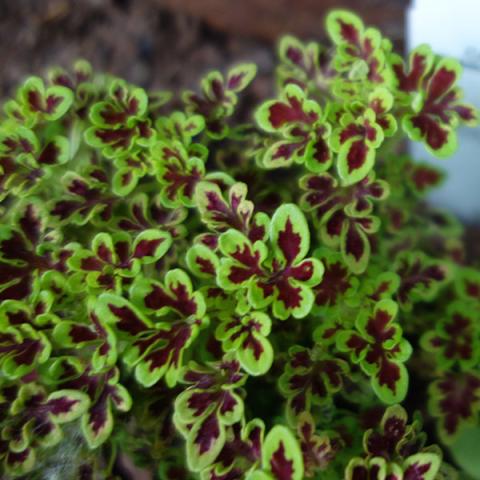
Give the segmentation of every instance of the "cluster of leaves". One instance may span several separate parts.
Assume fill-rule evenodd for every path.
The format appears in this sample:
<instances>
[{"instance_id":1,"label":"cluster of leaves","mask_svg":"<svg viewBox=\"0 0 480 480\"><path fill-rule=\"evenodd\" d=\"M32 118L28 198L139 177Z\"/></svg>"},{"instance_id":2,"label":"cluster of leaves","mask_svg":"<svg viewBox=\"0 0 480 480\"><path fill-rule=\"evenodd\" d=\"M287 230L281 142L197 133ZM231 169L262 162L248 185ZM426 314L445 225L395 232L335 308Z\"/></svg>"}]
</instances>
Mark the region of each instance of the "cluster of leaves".
<instances>
[{"instance_id":1,"label":"cluster of leaves","mask_svg":"<svg viewBox=\"0 0 480 480\"><path fill-rule=\"evenodd\" d=\"M256 66L242 63L224 73L213 71L202 80L200 92L185 92L179 99L166 92L149 92L108 75L94 74L86 61L77 62L71 70L53 69L45 79L30 77L5 104L0 127L0 455L2 478L35 478L52 468L63 469L50 478L80 479L115 478L126 456L161 479L247 480L300 480L307 478L362 480L434 480L458 478L455 468L444 461L440 447L428 444L419 413L410 412L411 424L401 404L419 406L426 419L439 425L433 438L446 448L466 425L479 425L480 397L480 272L466 265L460 225L447 214L429 207L422 198L444 178L441 171L403 155L402 132L440 158L454 152L457 126L476 124L476 110L461 102L458 62L436 56L426 45L414 49L406 62L392 51L391 42L350 12L332 11L325 21L332 47L285 37L279 44L278 95L251 110L237 108L256 73ZM61 464L57 453L74 444L75 451Z\"/></svg>"}]
</instances>

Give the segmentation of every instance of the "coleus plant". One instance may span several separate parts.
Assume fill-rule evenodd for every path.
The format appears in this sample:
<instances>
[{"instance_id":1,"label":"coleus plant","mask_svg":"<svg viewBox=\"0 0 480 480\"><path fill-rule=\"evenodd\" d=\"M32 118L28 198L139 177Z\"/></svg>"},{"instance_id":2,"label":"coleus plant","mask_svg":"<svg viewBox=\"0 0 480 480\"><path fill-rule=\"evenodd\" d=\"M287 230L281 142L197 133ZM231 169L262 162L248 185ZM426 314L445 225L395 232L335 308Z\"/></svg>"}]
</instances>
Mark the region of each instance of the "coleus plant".
<instances>
[{"instance_id":1,"label":"coleus plant","mask_svg":"<svg viewBox=\"0 0 480 480\"><path fill-rule=\"evenodd\" d=\"M438 57L426 44L416 48L404 59L393 51L391 42L352 13L334 10L325 19L330 46L286 36L280 41L276 94L253 106L244 93L255 79L256 66L242 63L204 76L199 89L176 96L165 91L150 92L115 77L95 73L85 60L25 81L12 99L6 101L0 127L0 477L85 479L125 478L124 464L137 465L155 479L250 480L435 480L463 478L462 466L451 453L458 437L480 426L480 272L474 261L467 265L460 222L425 202L425 195L442 181L444 173L431 163L418 163L405 154L404 137L423 143L427 151L441 158L455 151L457 127L477 123L477 111L462 101L457 81L462 70L455 60Z\"/></svg>"}]
</instances>

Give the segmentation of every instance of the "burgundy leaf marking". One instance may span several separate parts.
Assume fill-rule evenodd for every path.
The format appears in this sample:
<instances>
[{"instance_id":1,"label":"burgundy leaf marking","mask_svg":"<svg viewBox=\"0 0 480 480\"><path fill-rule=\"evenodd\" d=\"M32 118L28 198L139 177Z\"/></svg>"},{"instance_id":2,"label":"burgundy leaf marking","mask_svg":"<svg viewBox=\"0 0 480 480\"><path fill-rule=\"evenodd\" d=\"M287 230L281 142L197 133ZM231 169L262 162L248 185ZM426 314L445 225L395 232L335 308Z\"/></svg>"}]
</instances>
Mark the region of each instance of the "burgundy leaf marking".
<instances>
[{"instance_id":1,"label":"burgundy leaf marking","mask_svg":"<svg viewBox=\"0 0 480 480\"><path fill-rule=\"evenodd\" d=\"M281 230L278 235L278 245L283 253L286 259L288 264L292 263L300 253L300 247L302 238L300 234L295 232L291 220L288 216L285 226L284 230Z\"/></svg>"},{"instance_id":2,"label":"burgundy leaf marking","mask_svg":"<svg viewBox=\"0 0 480 480\"><path fill-rule=\"evenodd\" d=\"M282 480L292 480L294 471L293 461L286 458L285 445L281 440L277 449L272 455L270 459L270 470L274 475L275 479Z\"/></svg>"}]
</instances>

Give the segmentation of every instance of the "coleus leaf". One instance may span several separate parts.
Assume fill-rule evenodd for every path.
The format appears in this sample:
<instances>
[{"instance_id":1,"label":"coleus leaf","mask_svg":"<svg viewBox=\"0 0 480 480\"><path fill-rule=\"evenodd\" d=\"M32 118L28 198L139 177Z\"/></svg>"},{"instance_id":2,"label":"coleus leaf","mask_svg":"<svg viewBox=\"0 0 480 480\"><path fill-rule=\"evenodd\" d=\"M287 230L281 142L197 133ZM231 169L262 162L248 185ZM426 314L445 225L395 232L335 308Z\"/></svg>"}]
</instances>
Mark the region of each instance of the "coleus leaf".
<instances>
[{"instance_id":1,"label":"coleus leaf","mask_svg":"<svg viewBox=\"0 0 480 480\"><path fill-rule=\"evenodd\" d=\"M438 454L433 453L423 452L411 456L406 459L403 465L403 480L435 480L441 464L441 459Z\"/></svg>"},{"instance_id":2,"label":"coleus leaf","mask_svg":"<svg viewBox=\"0 0 480 480\"><path fill-rule=\"evenodd\" d=\"M48 328L57 323L59 319L53 312L53 307L55 300L54 296L51 291L41 289L41 286L36 286L34 291L27 301L9 300L4 300L0 306L0 321L4 328L21 326L23 324L27 324L35 329L42 330ZM57 272L48 272L41 277L41 281L51 273L59 273Z\"/></svg>"},{"instance_id":3,"label":"coleus leaf","mask_svg":"<svg viewBox=\"0 0 480 480\"><path fill-rule=\"evenodd\" d=\"M42 210L33 202L28 202L20 209L15 228L5 223L0 226L0 300L25 298L32 290L34 280L41 274L56 267L52 254L55 247L55 240L51 238L49 251L42 251L41 246L46 237L45 226L45 221Z\"/></svg>"},{"instance_id":4,"label":"coleus leaf","mask_svg":"<svg viewBox=\"0 0 480 480\"><path fill-rule=\"evenodd\" d=\"M117 127L132 123L132 120L143 117L147 110L148 98L146 92L140 88L131 88L124 82L120 80L114 80L110 85L106 100L95 104L90 110L89 115L91 122L96 125L102 127Z\"/></svg>"},{"instance_id":5,"label":"coleus leaf","mask_svg":"<svg viewBox=\"0 0 480 480\"><path fill-rule=\"evenodd\" d=\"M340 127L334 130L330 143L334 151L338 152L337 169L343 185L350 185L358 182L365 178L372 169L375 161L375 151L382 143L384 139L384 135L382 127L377 122L375 112L371 109L367 109L362 115L356 118L349 113L345 113L340 119Z\"/></svg>"},{"instance_id":6,"label":"coleus leaf","mask_svg":"<svg viewBox=\"0 0 480 480\"><path fill-rule=\"evenodd\" d=\"M28 472L34 467L35 457L35 451L39 448L51 447L59 443L62 437L61 424L73 421L83 414L89 405L89 398L84 393L74 390L62 389L47 395L44 388L34 383L29 383L20 387L17 396L11 404L9 411L10 424L2 430L2 439L8 442L8 453L5 460L7 470L14 472Z\"/></svg>"},{"instance_id":7,"label":"coleus leaf","mask_svg":"<svg viewBox=\"0 0 480 480\"><path fill-rule=\"evenodd\" d=\"M409 97L405 95L419 90L423 80L429 73L433 65L435 56L430 47L426 44L422 44L411 51L409 55L408 65L405 65L401 57L395 54L391 54L390 58L392 65L392 69L394 73L393 77L393 81L398 90L404 94L404 98L408 101Z\"/></svg>"},{"instance_id":8,"label":"coleus leaf","mask_svg":"<svg viewBox=\"0 0 480 480\"><path fill-rule=\"evenodd\" d=\"M120 412L127 412L132 407L132 400L129 393L125 387L118 383L119 377L119 371L116 367L110 368L106 367L96 373L83 361L71 356L57 357L50 366L50 374L53 380L64 388L80 392L89 399L88 408L83 412L80 423L82 432L89 447L95 449L105 442L111 435L114 424L113 408Z\"/></svg>"},{"instance_id":9,"label":"coleus leaf","mask_svg":"<svg viewBox=\"0 0 480 480\"><path fill-rule=\"evenodd\" d=\"M48 79L52 84L64 86L73 90L83 83L91 81L93 78L93 72L91 64L87 61L83 59L79 59L74 62L70 72L60 67L54 67L48 71Z\"/></svg>"},{"instance_id":10,"label":"coleus leaf","mask_svg":"<svg viewBox=\"0 0 480 480\"><path fill-rule=\"evenodd\" d=\"M52 333L53 338L57 344L65 348L85 349L89 347L93 349L93 354L91 358L91 363L93 371L100 371L105 368L111 367L116 363L117 357L116 337L111 327L105 323L100 321L94 310L94 301L89 301L88 323L82 323L73 321L63 320L56 325Z\"/></svg>"},{"instance_id":11,"label":"coleus leaf","mask_svg":"<svg viewBox=\"0 0 480 480\"><path fill-rule=\"evenodd\" d=\"M367 107L374 111L376 118L376 122L382 129L385 137L390 137L394 135L397 130L397 122L393 114L390 112L394 105L394 97L390 91L390 90L385 87L378 87L369 95Z\"/></svg>"},{"instance_id":12,"label":"coleus leaf","mask_svg":"<svg viewBox=\"0 0 480 480\"><path fill-rule=\"evenodd\" d=\"M354 458L350 460L346 470L346 478L355 480L357 479L370 478L390 480L419 479L433 479L437 477L442 459L441 452L436 446L424 447L426 436L419 428L419 421L415 420L411 425L407 425L408 419L406 410L399 405L394 405L386 409L378 429L369 428L365 433L363 440L366 458Z\"/></svg>"},{"instance_id":13,"label":"coleus leaf","mask_svg":"<svg viewBox=\"0 0 480 480\"><path fill-rule=\"evenodd\" d=\"M302 318L308 314L312 307L314 298L311 288L320 282L323 274L323 266L316 258L304 258L309 249L310 239L308 224L301 211L294 204L286 204L277 209L270 222L269 235L273 250L270 257L266 260L268 253L266 245L259 240L253 244L241 232L231 229L221 235L219 241L220 251L228 258L223 258L217 276L218 285L227 290L232 290L240 286L248 288L248 300L256 308L264 308L271 303L274 317L285 319L292 315L296 318Z\"/></svg>"},{"instance_id":14,"label":"coleus leaf","mask_svg":"<svg viewBox=\"0 0 480 480\"><path fill-rule=\"evenodd\" d=\"M201 293L193 290L192 282L187 274L181 269L169 270L165 276L163 285L159 282L145 278L137 278L131 288L131 298L135 304L141 306L142 310L157 316L164 316L168 314L175 313L182 319L196 321L201 321L206 311L204 299Z\"/></svg>"},{"instance_id":15,"label":"coleus leaf","mask_svg":"<svg viewBox=\"0 0 480 480\"><path fill-rule=\"evenodd\" d=\"M334 64L337 69L341 71L348 71L352 69L359 68L360 65L365 68L365 74L363 79L367 80L373 83L383 83L389 80L390 76L386 64L385 58L391 47L389 43L382 39L380 32L374 28L365 28L360 18L350 11L336 9L332 11L327 15L326 22L326 29L331 39L336 46L336 54L334 60Z\"/></svg>"},{"instance_id":16,"label":"coleus leaf","mask_svg":"<svg viewBox=\"0 0 480 480\"><path fill-rule=\"evenodd\" d=\"M437 420L438 430L443 442L448 444L452 443L459 431L465 426L477 423L480 409L480 376L473 372L461 372L459 373L447 372L432 383L429 388L429 411Z\"/></svg>"},{"instance_id":17,"label":"coleus leaf","mask_svg":"<svg viewBox=\"0 0 480 480\"><path fill-rule=\"evenodd\" d=\"M458 296L463 299L467 301L475 301L480 300L480 274L476 269L464 267L458 270L455 280L455 289Z\"/></svg>"},{"instance_id":18,"label":"coleus leaf","mask_svg":"<svg viewBox=\"0 0 480 480\"><path fill-rule=\"evenodd\" d=\"M352 272L358 274L362 273L366 270L370 258L371 246L369 238L369 234L375 233L379 228L379 221L377 217L371 216L351 219L343 224L340 234L340 243L342 256Z\"/></svg>"},{"instance_id":19,"label":"coleus leaf","mask_svg":"<svg viewBox=\"0 0 480 480\"><path fill-rule=\"evenodd\" d=\"M179 431L186 437L187 445L187 461L190 469L194 471L200 471L214 463L224 446L226 439L226 426L234 424L240 420L243 414L243 400L236 390L247 378L240 372L240 364L236 361L225 359L221 362L204 366L192 363L183 371L183 382L191 385L176 398L174 420Z\"/></svg>"},{"instance_id":20,"label":"coleus leaf","mask_svg":"<svg viewBox=\"0 0 480 480\"><path fill-rule=\"evenodd\" d=\"M377 303L371 315L366 311L361 312L356 321L356 330L348 330L340 333L337 338L337 346L340 351L349 352L352 363L359 363L362 369L371 379L372 387L379 398L386 403L391 404L403 400L407 392L408 384L408 373L403 363L411 356L412 348L408 341L402 338L402 330L394 321L398 308L396 302L386 299Z\"/></svg>"},{"instance_id":21,"label":"coleus leaf","mask_svg":"<svg viewBox=\"0 0 480 480\"><path fill-rule=\"evenodd\" d=\"M297 85L289 84L283 89L280 100L267 101L260 106L255 115L257 122L261 129L277 135L273 142L269 145L264 154L262 160L263 165L267 168L289 167L293 163L304 163L308 169L314 172L322 172L327 170L332 162L332 154L327 142L331 129L325 118L325 115L317 102L306 97L306 93Z\"/></svg>"},{"instance_id":22,"label":"coleus leaf","mask_svg":"<svg viewBox=\"0 0 480 480\"><path fill-rule=\"evenodd\" d=\"M221 235L219 239L219 250L228 258L222 258L220 268L217 273L217 282L220 287L226 290L232 290L249 284L251 280L262 274L262 269L261 265L267 257L267 246L261 241L257 241L253 243L243 234L236 230L231 229Z\"/></svg>"},{"instance_id":23,"label":"coleus leaf","mask_svg":"<svg viewBox=\"0 0 480 480\"><path fill-rule=\"evenodd\" d=\"M4 459L4 468L7 473L14 476L18 476L25 475L32 471L35 465L36 457L34 449L30 448L26 448L19 452L8 451L2 452Z\"/></svg>"},{"instance_id":24,"label":"coleus leaf","mask_svg":"<svg viewBox=\"0 0 480 480\"><path fill-rule=\"evenodd\" d=\"M229 130L227 120L234 112L235 107L238 101L237 93L244 90L252 81L256 73L256 66L253 64L240 64L230 69L225 77L218 71L213 71L203 78L201 82L201 95L191 91L185 91L182 97L188 113L193 113L201 115L205 119L207 134L214 139L222 139L228 134Z\"/></svg>"},{"instance_id":25,"label":"coleus leaf","mask_svg":"<svg viewBox=\"0 0 480 480\"><path fill-rule=\"evenodd\" d=\"M31 77L25 81L19 91L18 96L21 103L24 115L28 118L27 123L31 126L43 121L55 121L62 117L69 109L73 102L73 94L69 89L61 86L53 86L46 88L42 79L38 77Z\"/></svg>"},{"instance_id":26,"label":"coleus leaf","mask_svg":"<svg viewBox=\"0 0 480 480\"><path fill-rule=\"evenodd\" d=\"M115 195L124 197L131 193L136 187L141 178L149 174L151 169L151 165L147 158L146 154L142 151L138 152L134 152L125 157L120 157L115 159L116 170L112 180L112 191Z\"/></svg>"},{"instance_id":27,"label":"coleus leaf","mask_svg":"<svg viewBox=\"0 0 480 480\"><path fill-rule=\"evenodd\" d=\"M464 302L455 302L449 305L445 317L439 319L432 330L425 332L420 339L421 346L426 350L434 354L436 363L444 370L449 370L456 364L460 366L462 370L468 371L480 362L480 333L477 324L477 319L478 313L474 310L466 308Z\"/></svg>"},{"instance_id":28,"label":"coleus leaf","mask_svg":"<svg viewBox=\"0 0 480 480\"><path fill-rule=\"evenodd\" d=\"M345 473L345 480L360 480L364 479L371 480L385 480L387 477L387 463L384 458L376 457L367 459L355 458L351 459L347 466ZM399 480L400 477L394 476L392 480Z\"/></svg>"},{"instance_id":29,"label":"coleus leaf","mask_svg":"<svg viewBox=\"0 0 480 480\"><path fill-rule=\"evenodd\" d=\"M92 449L97 448L106 442L111 435L114 427L114 422L112 408L123 413L131 409L132 403L132 399L127 389L122 385L118 383L119 375L118 369L110 369L104 374L83 379L87 385L87 391L90 395L91 399L91 404L87 412L85 412L81 419L81 428L88 445ZM102 386L96 388L96 383ZM81 379L76 383L81 383Z\"/></svg>"},{"instance_id":30,"label":"coleus leaf","mask_svg":"<svg viewBox=\"0 0 480 480\"><path fill-rule=\"evenodd\" d=\"M154 142L154 132L147 122L142 121L137 123L134 127L129 127L112 129L106 128L92 127L85 131L85 141L93 148L102 150L103 155L109 158L116 158L128 156L133 151L140 146L147 145Z\"/></svg>"},{"instance_id":31,"label":"coleus leaf","mask_svg":"<svg viewBox=\"0 0 480 480\"><path fill-rule=\"evenodd\" d=\"M339 186L337 180L332 176L328 174L316 175L307 175L301 178L299 182L300 188L307 192L301 197L300 204L303 210L308 211L318 209L320 216L327 216L330 211L343 207L347 216L358 217L366 217L373 211L373 202L385 200L388 196L390 192L388 183L379 179L375 179L375 174L372 172L361 181L351 186L343 187Z\"/></svg>"},{"instance_id":32,"label":"coleus leaf","mask_svg":"<svg viewBox=\"0 0 480 480\"><path fill-rule=\"evenodd\" d=\"M252 81L256 74L256 67L252 64L239 64L239 65L232 67L228 72L226 80L226 86L227 90L234 92L239 92L244 90Z\"/></svg>"},{"instance_id":33,"label":"coleus leaf","mask_svg":"<svg viewBox=\"0 0 480 480\"><path fill-rule=\"evenodd\" d=\"M153 263L163 257L170 247L172 242L170 234L161 230L149 229L141 232L133 240L127 232L117 232L112 235L105 233L99 233L92 239L91 250L74 247L74 252L67 262L70 268L85 274L87 285L93 288L100 288L104 290L116 290L121 293L122 282L133 277L139 273L141 265Z\"/></svg>"},{"instance_id":34,"label":"coleus leaf","mask_svg":"<svg viewBox=\"0 0 480 480\"><path fill-rule=\"evenodd\" d=\"M391 459L402 455L402 448L411 435L411 427L407 425L408 421L408 415L405 409L398 404L388 407L385 411L380 422L379 428L375 429L369 429L365 432L363 441L365 453L373 457L382 457L386 459Z\"/></svg>"},{"instance_id":35,"label":"coleus leaf","mask_svg":"<svg viewBox=\"0 0 480 480\"><path fill-rule=\"evenodd\" d=\"M243 426L239 423L226 427L226 441L215 462L200 474L203 480L227 480L237 478L243 475L247 476L248 472L260 465L264 433L265 428L263 422L258 419L253 419Z\"/></svg>"},{"instance_id":36,"label":"coleus leaf","mask_svg":"<svg viewBox=\"0 0 480 480\"><path fill-rule=\"evenodd\" d=\"M157 142L152 148L152 152L158 180L162 186L160 197L163 205L169 208L173 208L181 206L194 207L194 194L196 186L205 175L204 157L207 152L203 150L191 154L177 141L171 143L161 142Z\"/></svg>"},{"instance_id":37,"label":"coleus leaf","mask_svg":"<svg viewBox=\"0 0 480 480\"><path fill-rule=\"evenodd\" d=\"M383 299L391 299L398 290L401 280L399 276L395 273L390 271L386 271L379 274L375 272L374 276L365 280L360 287L361 295L370 301L377 302Z\"/></svg>"},{"instance_id":38,"label":"coleus leaf","mask_svg":"<svg viewBox=\"0 0 480 480\"><path fill-rule=\"evenodd\" d=\"M258 212L253 219L254 206L252 202L246 199L247 193L247 185L239 182L231 186L228 191L228 199L225 200L220 188L216 183L210 182L200 182L195 191L195 201L203 222L207 225L209 229L215 232L223 232L230 228L233 228L242 232L248 236L251 241L261 240L265 239L268 222L268 218L265 213Z\"/></svg>"},{"instance_id":39,"label":"coleus leaf","mask_svg":"<svg viewBox=\"0 0 480 480\"><path fill-rule=\"evenodd\" d=\"M291 314L296 318L302 318L308 314L312 307L314 298L311 288L320 283L324 272L324 268L321 262L315 258L305 258L310 248L310 233L306 219L298 207L292 204L286 204L278 208L275 212L270 223L269 237L273 248L273 257L271 261L271 276L269 281L259 281L252 292L252 298L259 307L268 297L273 286L275 294L273 301L273 313L276 318L285 319Z\"/></svg>"},{"instance_id":40,"label":"coleus leaf","mask_svg":"<svg viewBox=\"0 0 480 480\"><path fill-rule=\"evenodd\" d=\"M83 225L90 221L92 218L97 217L103 221L111 219L113 199L109 192L108 178L104 170L97 167L93 167L88 170L85 175L80 175L71 171L67 172L61 179L64 190L64 194L58 199L49 202L49 207L50 215L58 222L62 224L69 222L79 225Z\"/></svg>"},{"instance_id":41,"label":"coleus leaf","mask_svg":"<svg viewBox=\"0 0 480 480\"><path fill-rule=\"evenodd\" d=\"M348 365L345 361L334 357L325 352L320 348L309 349L295 345L289 349L289 360L285 367L285 371L279 379L279 389L287 399L287 418L291 424L295 424L295 420L304 412L310 412L312 405L327 404L331 402L333 394L339 391L343 385L344 378L348 372Z\"/></svg>"},{"instance_id":42,"label":"coleus leaf","mask_svg":"<svg viewBox=\"0 0 480 480\"><path fill-rule=\"evenodd\" d=\"M357 288L358 280L350 273L348 268L343 261L340 254L327 248L321 248L314 251L314 256L322 261L325 269L322 281L319 285L314 288L315 300L315 306L314 311L323 312L329 309L333 309L341 304L342 299L347 299L354 296Z\"/></svg>"},{"instance_id":43,"label":"coleus leaf","mask_svg":"<svg viewBox=\"0 0 480 480\"><path fill-rule=\"evenodd\" d=\"M217 271L219 267L219 258L210 248L203 244L199 243L189 248L186 255L186 262L189 269L196 277L206 279L214 280Z\"/></svg>"},{"instance_id":44,"label":"coleus leaf","mask_svg":"<svg viewBox=\"0 0 480 480\"><path fill-rule=\"evenodd\" d=\"M90 108L89 117L92 126L85 131L85 141L94 148L101 149L103 154L108 158L117 158L126 156L133 151L149 146L155 139L155 132L150 126L150 121L146 116L148 101L148 97L144 89L131 87L121 80L113 80L108 89L108 95L105 100L96 103Z\"/></svg>"},{"instance_id":45,"label":"coleus leaf","mask_svg":"<svg viewBox=\"0 0 480 480\"><path fill-rule=\"evenodd\" d=\"M428 257L424 254L420 252L405 252L397 257L396 264L396 272L399 276L401 280L400 286L396 296L396 298L403 309L407 310L411 310L413 303L421 301L432 301L443 286L450 280L451 274L451 270L446 262L437 261Z\"/></svg>"},{"instance_id":46,"label":"coleus leaf","mask_svg":"<svg viewBox=\"0 0 480 480\"><path fill-rule=\"evenodd\" d=\"M309 125L319 120L321 111L319 105L314 101L307 99L304 91L296 85L289 85L283 90L281 100L273 100L263 104L256 112L256 118L259 125L263 130L273 133L286 128L296 123Z\"/></svg>"},{"instance_id":47,"label":"coleus leaf","mask_svg":"<svg viewBox=\"0 0 480 480\"><path fill-rule=\"evenodd\" d=\"M13 124L0 129L0 153L4 170L2 182L5 188L4 194L22 195L33 194L41 187L41 182L47 180L52 174L57 166L65 163L70 159L69 144L68 139L60 135L50 136L41 143L33 130Z\"/></svg>"},{"instance_id":48,"label":"coleus leaf","mask_svg":"<svg viewBox=\"0 0 480 480\"><path fill-rule=\"evenodd\" d=\"M156 121L155 126L159 134L160 138L165 139L169 141L178 140L184 145L189 145L192 141L192 139L203 131L205 127L205 119L200 115L188 115L180 111L176 111L167 117L161 117Z\"/></svg>"},{"instance_id":49,"label":"coleus leaf","mask_svg":"<svg viewBox=\"0 0 480 480\"><path fill-rule=\"evenodd\" d=\"M262 454L262 469L270 474L270 478L277 480L302 480L304 472L302 454L297 440L289 429L281 425L275 425L269 432L265 438Z\"/></svg>"},{"instance_id":50,"label":"coleus leaf","mask_svg":"<svg viewBox=\"0 0 480 480\"><path fill-rule=\"evenodd\" d=\"M142 384L151 386L165 376L167 384L172 386L176 383L184 352L196 337L200 328L208 321L205 315L205 303L201 292L193 292L191 283L185 272L178 269L168 272L165 278L165 285L142 277L137 278L131 288L131 296L135 303L142 306L143 311L160 316L169 316L170 318L163 322L155 321L144 315L139 309L123 298L105 294L99 298L98 316L113 324L120 336L129 340L129 346L123 357L128 364L135 367L136 378Z\"/></svg>"},{"instance_id":51,"label":"coleus leaf","mask_svg":"<svg viewBox=\"0 0 480 480\"><path fill-rule=\"evenodd\" d=\"M413 113L403 117L402 126L411 139L424 142L427 150L437 157L445 157L450 155L457 149L457 139L455 129L459 121L468 125L476 125L477 115L473 107L459 103L460 95L458 89L454 85L461 73L461 65L454 59L441 59L435 66L433 70L424 81L422 87L422 96L415 99L412 105Z\"/></svg>"},{"instance_id":52,"label":"coleus leaf","mask_svg":"<svg viewBox=\"0 0 480 480\"><path fill-rule=\"evenodd\" d=\"M278 53L281 63L277 68L277 76L282 86L289 84L295 84L306 90L313 92L334 75L334 72L330 64L330 56L328 55L327 48L316 42L303 43L298 39L290 35L285 35L280 40L278 49Z\"/></svg>"},{"instance_id":53,"label":"coleus leaf","mask_svg":"<svg viewBox=\"0 0 480 480\"><path fill-rule=\"evenodd\" d=\"M418 195L423 195L432 189L440 185L443 181L445 176L443 171L431 165L424 163L416 163L411 166L409 173L409 179L414 191Z\"/></svg>"},{"instance_id":54,"label":"coleus leaf","mask_svg":"<svg viewBox=\"0 0 480 480\"><path fill-rule=\"evenodd\" d=\"M388 196L389 192L388 184L381 180L375 180L375 174L371 173L358 183L348 186L338 186L337 180L329 174L315 175L308 175L300 178L300 187L307 191L300 199L300 206L307 211L314 210L320 229L320 235L325 244L330 247L340 247L343 259L351 271L355 273L362 273L367 267L371 249L369 236L377 231L379 227L379 219L371 214L373 207L372 200L383 200Z\"/></svg>"},{"instance_id":55,"label":"coleus leaf","mask_svg":"<svg viewBox=\"0 0 480 480\"><path fill-rule=\"evenodd\" d=\"M156 383L165 376L167 384L172 386L176 383L184 351L196 337L203 318L192 318L190 322L181 320L174 323L161 322L154 323L129 302L122 297L106 294L102 294L99 299L96 311L101 320L113 325L120 338L125 338L128 342L128 347L124 354L126 363L135 368L135 376L138 382L146 386L150 386ZM171 306L165 306L163 310L168 310ZM169 303L172 300L167 296ZM184 307L189 308L188 304Z\"/></svg>"},{"instance_id":56,"label":"coleus leaf","mask_svg":"<svg viewBox=\"0 0 480 480\"><path fill-rule=\"evenodd\" d=\"M173 238L185 236L185 226L181 225L187 216L187 210L183 208L171 209L162 206L160 196L156 195L152 197L144 193L139 193L134 196L128 202L128 215L113 219L119 229L134 232L139 232L150 229L160 229L169 232Z\"/></svg>"},{"instance_id":57,"label":"coleus leaf","mask_svg":"<svg viewBox=\"0 0 480 480\"><path fill-rule=\"evenodd\" d=\"M217 328L215 334L216 338L221 341L225 352L234 352L236 358L246 372L252 375L263 375L269 370L273 362L273 350L271 345L266 337L269 335L271 327L271 320L264 312L252 312L241 316L235 314L231 315L225 312L221 317L222 321Z\"/></svg>"},{"instance_id":58,"label":"coleus leaf","mask_svg":"<svg viewBox=\"0 0 480 480\"><path fill-rule=\"evenodd\" d=\"M35 329L28 323L21 324L17 326L9 326L7 322L1 322L2 333L0 335L0 364L3 374L8 378L17 379L22 377L32 371L39 365L47 361L51 353L52 348L47 336L42 332Z\"/></svg>"},{"instance_id":59,"label":"coleus leaf","mask_svg":"<svg viewBox=\"0 0 480 480\"><path fill-rule=\"evenodd\" d=\"M316 472L326 470L336 457L341 445L341 440L335 435L331 437L326 433L317 433L315 422L311 414L307 412L303 412L298 419L297 431L303 456L304 470L305 477L313 477Z\"/></svg>"}]
</instances>

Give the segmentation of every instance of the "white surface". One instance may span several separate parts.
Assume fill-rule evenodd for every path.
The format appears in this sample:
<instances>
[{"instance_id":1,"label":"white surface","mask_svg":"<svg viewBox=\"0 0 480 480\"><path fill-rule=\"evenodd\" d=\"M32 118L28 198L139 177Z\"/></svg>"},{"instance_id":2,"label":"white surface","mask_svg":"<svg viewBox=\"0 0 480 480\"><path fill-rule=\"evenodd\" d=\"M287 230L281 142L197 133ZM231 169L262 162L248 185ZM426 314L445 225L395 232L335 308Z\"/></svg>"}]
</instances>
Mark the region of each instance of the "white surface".
<instances>
[{"instance_id":1,"label":"white surface","mask_svg":"<svg viewBox=\"0 0 480 480\"><path fill-rule=\"evenodd\" d=\"M429 43L436 53L457 58L463 63L464 71L460 83L465 92L465 100L480 108L480 0L416 0L407 17L408 45L410 49L422 43ZM415 159L429 161L444 168L448 175L448 180L441 188L431 194L431 200L436 205L450 209L467 220L480 221L480 127L472 129L463 127L458 131L459 149L455 155L447 159L441 160L431 157L421 144L412 144L411 152Z\"/></svg>"}]
</instances>

